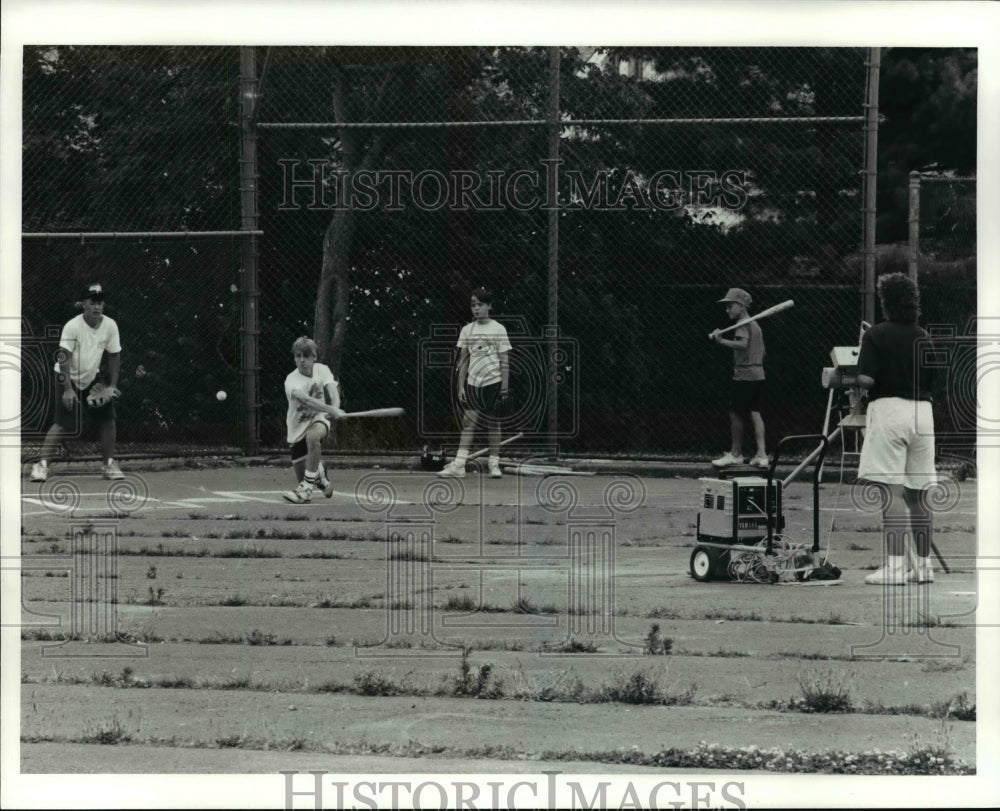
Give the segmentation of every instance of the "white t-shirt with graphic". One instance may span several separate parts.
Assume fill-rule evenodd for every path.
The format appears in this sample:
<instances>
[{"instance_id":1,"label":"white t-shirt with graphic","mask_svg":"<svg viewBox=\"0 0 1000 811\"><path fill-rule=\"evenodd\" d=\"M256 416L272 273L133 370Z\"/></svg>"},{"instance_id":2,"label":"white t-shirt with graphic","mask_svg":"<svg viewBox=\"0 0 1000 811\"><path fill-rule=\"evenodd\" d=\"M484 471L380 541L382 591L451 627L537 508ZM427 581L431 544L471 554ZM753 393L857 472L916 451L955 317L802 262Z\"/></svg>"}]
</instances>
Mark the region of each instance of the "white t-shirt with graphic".
<instances>
[{"instance_id":1,"label":"white t-shirt with graphic","mask_svg":"<svg viewBox=\"0 0 1000 811\"><path fill-rule=\"evenodd\" d=\"M468 349L469 360L467 384L477 386L483 386L501 382L500 354L512 350L505 327L498 322L491 319L483 325L475 321L463 326L456 346Z\"/></svg>"},{"instance_id":2,"label":"white t-shirt with graphic","mask_svg":"<svg viewBox=\"0 0 1000 811\"><path fill-rule=\"evenodd\" d=\"M81 313L65 324L61 334L59 346L68 352L69 375L72 382L78 389L84 389L92 383L98 374L103 353L115 354L121 352L119 329L115 321L105 315L97 327L89 326ZM54 368L57 374L60 370L58 360Z\"/></svg>"},{"instance_id":3,"label":"white t-shirt with graphic","mask_svg":"<svg viewBox=\"0 0 1000 811\"><path fill-rule=\"evenodd\" d=\"M285 392L288 399L288 407L286 419L287 433L287 443L293 444L301 440L312 423L318 421L330 426L330 418L328 414L314 410L309 405L292 398L294 392L332 404L331 394L327 390L328 386L331 392L337 384L332 372L327 365L317 362L312 369L312 376L308 377L302 374L296 369L287 375L285 382Z\"/></svg>"}]
</instances>

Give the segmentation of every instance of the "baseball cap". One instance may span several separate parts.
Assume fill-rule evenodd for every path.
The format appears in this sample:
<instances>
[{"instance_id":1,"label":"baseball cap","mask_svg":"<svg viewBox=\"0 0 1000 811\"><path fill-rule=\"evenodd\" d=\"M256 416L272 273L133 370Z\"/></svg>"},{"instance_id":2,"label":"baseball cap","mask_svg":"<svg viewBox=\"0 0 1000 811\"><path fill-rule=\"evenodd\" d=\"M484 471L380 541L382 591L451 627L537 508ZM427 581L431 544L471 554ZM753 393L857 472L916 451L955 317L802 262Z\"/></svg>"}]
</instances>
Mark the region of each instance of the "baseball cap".
<instances>
[{"instance_id":1,"label":"baseball cap","mask_svg":"<svg viewBox=\"0 0 1000 811\"><path fill-rule=\"evenodd\" d=\"M752 297L745 290L738 288L730 288L724 297L718 300L718 303L739 303L746 307L752 303Z\"/></svg>"},{"instance_id":2,"label":"baseball cap","mask_svg":"<svg viewBox=\"0 0 1000 811\"><path fill-rule=\"evenodd\" d=\"M81 295L81 300L91 299L96 300L103 300L105 297L105 290L101 284L96 282L86 286Z\"/></svg>"}]
</instances>

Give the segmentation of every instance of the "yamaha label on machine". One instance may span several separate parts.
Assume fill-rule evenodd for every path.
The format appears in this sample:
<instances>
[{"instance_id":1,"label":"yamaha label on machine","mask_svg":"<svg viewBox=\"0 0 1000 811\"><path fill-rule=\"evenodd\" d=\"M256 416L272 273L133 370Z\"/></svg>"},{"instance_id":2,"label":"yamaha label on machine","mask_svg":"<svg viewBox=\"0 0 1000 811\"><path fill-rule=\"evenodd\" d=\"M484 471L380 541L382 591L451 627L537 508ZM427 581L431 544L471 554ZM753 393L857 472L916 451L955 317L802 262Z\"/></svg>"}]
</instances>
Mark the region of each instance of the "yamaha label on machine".
<instances>
[{"instance_id":1,"label":"yamaha label on machine","mask_svg":"<svg viewBox=\"0 0 1000 811\"><path fill-rule=\"evenodd\" d=\"M701 478L703 490L698 521L698 540L731 543L753 543L767 537L767 513L769 506L775 520L774 531L781 531L784 523L781 513L781 481L772 480L769 491L766 478L755 476L724 478ZM765 492L770 503L765 500Z\"/></svg>"}]
</instances>

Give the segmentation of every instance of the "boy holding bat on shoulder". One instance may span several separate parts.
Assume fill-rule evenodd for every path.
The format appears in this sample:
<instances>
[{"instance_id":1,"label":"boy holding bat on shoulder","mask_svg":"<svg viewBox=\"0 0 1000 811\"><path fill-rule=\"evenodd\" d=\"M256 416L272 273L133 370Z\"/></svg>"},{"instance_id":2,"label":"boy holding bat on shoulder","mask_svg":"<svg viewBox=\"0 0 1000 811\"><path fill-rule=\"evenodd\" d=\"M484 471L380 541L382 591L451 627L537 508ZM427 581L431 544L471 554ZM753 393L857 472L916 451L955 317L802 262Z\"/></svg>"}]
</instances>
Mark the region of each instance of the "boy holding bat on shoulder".
<instances>
[{"instance_id":1,"label":"boy holding bat on shoulder","mask_svg":"<svg viewBox=\"0 0 1000 811\"><path fill-rule=\"evenodd\" d=\"M755 320L732 329L731 337L722 337L721 333L729 330L714 330L708 338L718 344L732 349L734 354L734 370L730 384L729 409L731 432L731 449L718 458L711 461L714 466L721 468L743 463L744 415L749 414L756 442L756 454L751 460L750 465L766 469L770 463L766 452L764 423L760 411L760 405L765 376L763 365L765 346L761 328ZM748 318L748 310L753 300L746 291L739 288L731 288L719 302L725 305L728 317L735 322Z\"/></svg>"},{"instance_id":2,"label":"boy holding bat on shoulder","mask_svg":"<svg viewBox=\"0 0 1000 811\"><path fill-rule=\"evenodd\" d=\"M283 494L283 498L290 503L309 503L315 486L321 487L327 499L332 496L332 485L327 476L321 458L321 444L330 431L330 416L339 417L344 413L341 408L337 381L327 365L317 362L317 344L310 338L303 336L293 342L292 350L296 367L286 378L284 386L288 404L286 420L288 441L298 485L295 490Z\"/></svg>"}]
</instances>

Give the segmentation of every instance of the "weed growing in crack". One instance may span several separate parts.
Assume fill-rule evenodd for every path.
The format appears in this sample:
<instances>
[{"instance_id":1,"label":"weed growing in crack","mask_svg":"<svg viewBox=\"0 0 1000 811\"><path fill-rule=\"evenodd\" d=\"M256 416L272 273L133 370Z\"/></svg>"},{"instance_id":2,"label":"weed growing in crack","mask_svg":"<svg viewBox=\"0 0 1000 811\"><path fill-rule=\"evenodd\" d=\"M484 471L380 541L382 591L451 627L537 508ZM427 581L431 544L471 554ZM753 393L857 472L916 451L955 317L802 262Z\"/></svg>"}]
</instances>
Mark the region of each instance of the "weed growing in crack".
<instances>
[{"instance_id":1,"label":"weed growing in crack","mask_svg":"<svg viewBox=\"0 0 1000 811\"><path fill-rule=\"evenodd\" d=\"M819 713L842 713L854 711L853 704L847 684L849 677L842 673L837 674L832 670L799 675L798 680L803 699L793 702L793 707L804 712Z\"/></svg>"},{"instance_id":2,"label":"weed growing in crack","mask_svg":"<svg viewBox=\"0 0 1000 811\"><path fill-rule=\"evenodd\" d=\"M134 718L134 713L130 710L124 719L116 713L108 718L92 722L88 724L81 739L84 743L92 743L106 745L113 745L130 742L138 730L138 720Z\"/></svg>"},{"instance_id":3,"label":"weed growing in crack","mask_svg":"<svg viewBox=\"0 0 1000 811\"><path fill-rule=\"evenodd\" d=\"M357 694L364 696L380 696L380 697L412 694L411 689L404 683L397 683L387 676L380 670L367 670L357 675L353 678L354 690Z\"/></svg>"},{"instance_id":4,"label":"weed growing in crack","mask_svg":"<svg viewBox=\"0 0 1000 811\"><path fill-rule=\"evenodd\" d=\"M662 638L660 635L660 626L656 623L652 623L648 632L644 640L644 653L647 655L669 655L673 645L673 640L670 638Z\"/></svg>"},{"instance_id":5,"label":"weed growing in crack","mask_svg":"<svg viewBox=\"0 0 1000 811\"><path fill-rule=\"evenodd\" d=\"M448 611L475 612L479 607L478 602L468 595L451 595L448 599L442 606L442 610Z\"/></svg>"},{"instance_id":6,"label":"weed growing in crack","mask_svg":"<svg viewBox=\"0 0 1000 811\"><path fill-rule=\"evenodd\" d=\"M659 675L650 669L637 669L629 673L618 673L609 684L601 687L594 699L601 702L618 702L630 704L649 705L664 704L666 696L661 684Z\"/></svg>"},{"instance_id":7,"label":"weed growing in crack","mask_svg":"<svg viewBox=\"0 0 1000 811\"><path fill-rule=\"evenodd\" d=\"M500 698L503 694L502 685L494 677L493 666L489 663L481 665L475 673L469 659L472 649L466 645L462 650L459 666L459 674L453 681L449 694L462 697L491 698Z\"/></svg>"}]
</instances>

